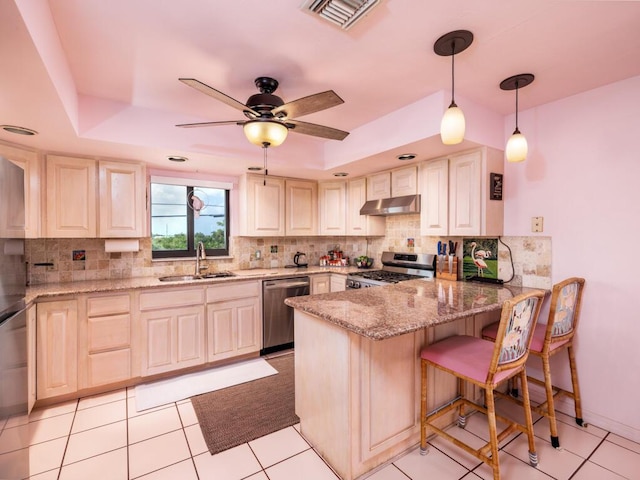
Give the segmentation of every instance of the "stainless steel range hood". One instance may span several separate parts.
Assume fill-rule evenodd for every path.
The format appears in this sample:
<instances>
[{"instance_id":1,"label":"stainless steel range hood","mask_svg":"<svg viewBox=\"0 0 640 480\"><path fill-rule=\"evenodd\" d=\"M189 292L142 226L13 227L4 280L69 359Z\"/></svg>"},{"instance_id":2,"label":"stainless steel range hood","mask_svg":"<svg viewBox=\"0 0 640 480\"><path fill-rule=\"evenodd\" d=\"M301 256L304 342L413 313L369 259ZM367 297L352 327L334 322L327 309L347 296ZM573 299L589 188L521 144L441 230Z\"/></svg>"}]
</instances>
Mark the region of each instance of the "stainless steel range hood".
<instances>
[{"instance_id":1,"label":"stainless steel range hood","mask_svg":"<svg viewBox=\"0 0 640 480\"><path fill-rule=\"evenodd\" d=\"M416 195L412 195L367 201L360 210L360 215L372 215L385 216L403 214L420 213L420 194Z\"/></svg>"}]
</instances>

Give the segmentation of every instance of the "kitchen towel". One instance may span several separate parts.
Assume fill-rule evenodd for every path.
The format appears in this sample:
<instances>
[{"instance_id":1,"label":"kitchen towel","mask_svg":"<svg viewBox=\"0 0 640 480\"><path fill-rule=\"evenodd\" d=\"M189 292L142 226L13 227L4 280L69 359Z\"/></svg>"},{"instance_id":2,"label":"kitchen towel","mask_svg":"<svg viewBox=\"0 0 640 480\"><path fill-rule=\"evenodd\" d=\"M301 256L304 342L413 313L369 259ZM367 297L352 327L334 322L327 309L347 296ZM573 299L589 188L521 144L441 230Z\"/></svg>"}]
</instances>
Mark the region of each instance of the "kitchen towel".
<instances>
[{"instance_id":1,"label":"kitchen towel","mask_svg":"<svg viewBox=\"0 0 640 480\"><path fill-rule=\"evenodd\" d=\"M214 368L178 377L135 386L136 409L138 412L159 406L189 398L193 396L213 391L276 374L278 371L261 358L246 361Z\"/></svg>"}]
</instances>

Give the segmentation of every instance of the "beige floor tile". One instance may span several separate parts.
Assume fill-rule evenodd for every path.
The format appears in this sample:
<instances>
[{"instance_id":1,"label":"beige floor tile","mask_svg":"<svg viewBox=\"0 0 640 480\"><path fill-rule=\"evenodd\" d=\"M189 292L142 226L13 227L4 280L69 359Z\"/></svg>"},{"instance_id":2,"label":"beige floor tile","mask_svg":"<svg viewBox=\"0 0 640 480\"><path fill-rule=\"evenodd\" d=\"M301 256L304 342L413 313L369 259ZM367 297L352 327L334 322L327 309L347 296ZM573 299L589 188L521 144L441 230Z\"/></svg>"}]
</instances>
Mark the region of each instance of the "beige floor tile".
<instances>
[{"instance_id":1,"label":"beige floor tile","mask_svg":"<svg viewBox=\"0 0 640 480\"><path fill-rule=\"evenodd\" d=\"M259 472L246 478L245 480L269 480L265 473L261 471L262 472Z\"/></svg>"},{"instance_id":2,"label":"beige floor tile","mask_svg":"<svg viewBox=\"0 0 640 480\"><path fill-rule=\"evenodd\" d=\"M126 389L121 389L115 391L83 398L79 400L78 406L78 410L82 410L93 407L127 399L126 398Z\"/></svg>"},{"instance_id":3,"label":"beige floor tile","mask_svg":"<svg viewBox=\"0 0 640 480\"><path fill-rule=\"evenodd\" d=\"M477 412L472 415L467 416L466 422L466 426L464 430L477 436L484 440L486 443L489 439L489 429L487 417L483 413ZM502 447L519 435L519 431L508 436L506 439L499 443L499 447ZM499 434L506 426L504 422L497 421L497 428Z\"/></svg>"},{"instance_id":4,"label":"beige floor tile","mask_svg":"<svg viewBox=\"0 0 640 480\"><path fill-rule=\"evenodd\" d=\"M587 460L572 478L572 480L621 480L625 478L600 466L593 463Z\"/></svg>"},{"instance_id":5,"label":"beige floor tile","mask_svg":"<svg viewBox=\"0 0 640 480\"><path fill-rule=\"evenodd\" d=\"M407 480L407 476L399 470L394 464L388 465L372 474L371 476L367 477L367 480Z\"/></svg>"},{"instance_id":6,"label":"beige floor tile","mask_svg":"<svg viewBox=\"0 0 640 480\"><path fill-rule=\"evenodd\" d=\"M640 444L614 434L610 434L607 438L607 440L613 443L633 451L640 454Z\"/></svg>"},{"instance_id":7,"label":"beige floor tile","mask_svg":"<svg viewBox=\"0 0 640 480\"><path fill-rule=\"evenodd\" d=\"M34 422L30 422L29 427L30 432L31 444L35 444L57 438L68 436L72 428L72 424L74 421L74 413L67 413L69 414L59 415L54 417L46 418Z\"/></svg>"},{"instance_id":8,"label":"beige floor tile","mask_svg":"<svg viewBox=\"0 0 640 480\"><path fill-rule=\"evenodd\" d=\"M124 399L119 401L111 402L80 410L76 412L71 433L79 433L79 432L127 419L126 418L126 403Z\"/></svg>"},{"instance_id":9,"label":"beige floor tile","mask_svg":"<svg viewBox=\"0 0 640 480\"><path fill-rule=\"evenodd\" d=\"M136 411L136 406L135 397L127 397L127 414L128 418L131 418L150 413L161 410L167 408L173 408L175 404L167 404L140 411Z\"/></svg>"},{"instance_id":10,"label":"beige floor tile","mask_svg":"<svg viewBox=\"0 0 640 480\"><path fill-rule=\"evenodd\" d=\"M559 450L552 447L550 442L546 442L536 438L535 444L539 462L538 470L544 472L557 479L567 479L577 470L584 460L583 458L566 449ZM528 441L526 435L523 434L505 447L504 450L519 459L524 463L528 463L529 459L528 454Z\"/></svg>"},{"instance_id":11,"label":"beige floor tile","mask_svg":"<svg viewBox=\"0 0 640 480\"><path fill-rule=\"evenodd\" d=\"M312 448L309 445L293 427L289 427L264 436L248 443L263 468L266 468L276 463L293 456L307 449Z\"/></svg>"},{"instance_id":12,"label":"beige floor tile","mask_svg":"<svg viewBox=\"0 0 640 480\"><path fill-rule=\"evenodd\" d=\"M588 458L601 442L602 438L591 433L593 429L580 427L576 424L565 423L564 421L557 421L558 436L561 448L572 452L584 459ZM534 432L537 437L545 441L550 443L550 433L548 420L546 417L539 420L534 426Z\"/></svg>"},{"instance_id":13,"label":"beige floor tile","mask_svg":"<svg viewBox=\"0 0 640 480\"><path fill-rule=\"evenodd\" d=\"M594 453L589 460L598 465L627 478L640 478L640 454L611 442L605 440Z\"/></svg>"},{"instance_id":14,"label":"beige floor tile","mask_svg":"<svg viewBox=\"0 0 640 480\"><path fill-rule=\"evenodd\" d=\"M52 470L39 474L31 475L28 480L58 480L59 472L60 469L54 469L56 470Z\"/></svg>"},{"instance_id":15,"label":"beige floor tile","mask_svg":"<svg viewBox=\"0 0 640 480\"><path fill-rule=\"evenodd\" d=\"M179 412L181 421L184 427L198 423L198 419L192 404L190 401L176 403Z\"/></svg>"},{"instance_id":16,"label":"beige floor tile","mask_svg":"<svg viewBox=\"0 0 640 480\"><path fill-rule=\"evenodd\" d=\"M524 480L550 480L549 476L543 472L529 464L522 461L506 452L502 451L499 454L501 478L505 479ZM483 464L473 472L485 480L493 480L493 474L491 469L488 465Z\"/></svg>"},{"instance_id":17,"label":"beige floor tile","mask_svg":"<svg viewBox=\"0 0 640 480\"><path fill-rule=\"evenodd\" d=\"M260 465L247 444L243 444L233 448L212 456L208 452L194 457L196 468L200 478L209 478L214 479L218 478L228 480L239 480L261 471ZM270 480L276 480L273 476ZM312 480L306 478L305 476L305 480ZM292 479L297 477L289 477Z\"/></svg>"},{"instance_id":18,"label":"beige floor tile","mask_svg":"<svg viewBox=\"0 0 640 480\"><path fill-rule=\"evenodd\" d=\"M192 456L195 456L209 451L200 427L197 423L196 425L190 425L184 429Z\"/></svg>"},{"instance_id":19,"label":"beige floor tile","mask_svg":"<svg viewBox=\"0 0 640 480\"><path fill-rule=\"evenodd\" d=\"M128 429L129 443L132 444L138 442L176 430L181 430L182 426L175 404L173 407L160 410L143 415L136 416L128 419Z\"/></svg>"},{"instance_id":20,"label":"beige floor tile","mask_svg":"<svg viewBox=\"0 0 640 480\"><path fill-rule=\"evenodd\" d=\"M60 474L59 480L128 480L127 465L127 448L117 450L100 455L62 467Z\"/></svg>"},{"instance_id":21,"label":"beige floor tile","mask_svg":"<svg viewBox=\"0 0 640 480\"><path fill-rule=\"evenodd\" d=\"M29 450L30 468L30 474L32 475L48 471L54 469L59 469L62 463L63 457L67 443L67 438L65 437L60 438L32 445Z\"/></svg>"},{"instance_id":22,"label":"beige floor tile","mask_svg":"<svg viewBox=\"0 0 640 480\"><path fill-rule=\"evenodd\" d=\"M482 478L472 472L470 472L461 479L462 480L478 480Z\"/></svg>"},{"instance_id":23,"label":"beige floor tile","mask_svg":"<svg viewBox=\"0 0 640 480\"><path fill-rule=\"evenodd\" d=\"M70 435L68 444L64 458L63 465L69 464L127 446L127 429L126 420L117 422Z\"/></svg>"},{"instance_id":24,"label":"beige floor tile","mask_svg":"<svg viewBox=\"0 0 640 480\"><path fill-rule=\"evenodd\" d=\"M429 448L427 455L421 455L419 447L393 463L412 480L431 480L435 478L442 479L459 479L469 471L466 468L435 448Z\"/></svg>"},{"instance_id":25,"label":"beige floor tile","mask_svg":"<svg viewBox=\"0 0 640 480\"><path fill-rule=\"evenodd\" d=\"M30 421L32 422L43 419L61 415L75 412L78 404L78 400L74 400L51 406L34 409L29 416Z\"/></svg>"},{"instance_id":26,"label":"beige floor tile","mask_svg":"<svg viewBox=\"0 0 640 480\"><path fill-rule=\"evenodd\" d=\"M135 478L188 459L190 455L186 439L183 430L172 432L137 443L129 445L129 472L131 478Z\"/></svg>"},{"instance_id":27,"label":"beige floor tile","mask_svg":"<svg viewBox=\"0 0 640 480\"><path fill-rule=\"evenodd\" d=\"M316 480L338 480L337 476L314 451L310 449L273 466L265 470L270 480L289 480L293 479Z\"/></svg>"},{"instance_id":28,"label":"beige floor tile","mask_svg":"<svg viewBox=\"0 0 640 480\"><path fill-rule=\"evenodd\" d=\"M138 480L198 480L194 464L192 459L189 459L145 475L138 477Z\"/></svg>"},{"instance_id":29,"label":"beige floor tile","mask_svg":"<svg viewBox=\"0 0 640 480\"><path fill-rule=\"evenodd\" d=\"M442 437L434 436L429 442L430 444L470 470L474 468L481 463L481 461ZM456 426L452 426L446 430L452 436L466 443L473 448L480 448L487 443L486 441L470 432L466 429L461 429Z\"/></svg>"},{"instance_id":30,"label":"beige floor tile","mask_svg":"<svg viewBox=\"0 0 640 480\"><path fill-rule=\"evenodd\" d=\"M6 424L5 422L4 428L12 428L17 426L24 425L28 424L30 420L29 416L26 414L22 414L24 415L15 415L7 419Z\"/></svg>"},{"instance_id":31,"label":"beige floor tile","mask_svg":"<svg viewBox=\"0 0 640 480\"><path fill-rule=\"evenodd\" d=\"M31 438L29 425L21 425L13 428L5 428L0 435L0 454L3 454L23 448L30 443Z\"/></svg>"},{"instance_id":32,"label":"beige floor tile","mask_svg":"<svg viewBox=\"0 0 640 480\"><path fill-rule=\"evenodd\" d=\"M30 453L28 448L24 448L22 449L16 450L6 453L0 454L0 479L20 479L25 477L29 473L30 461Z\"/></svg>"}]
</instances>

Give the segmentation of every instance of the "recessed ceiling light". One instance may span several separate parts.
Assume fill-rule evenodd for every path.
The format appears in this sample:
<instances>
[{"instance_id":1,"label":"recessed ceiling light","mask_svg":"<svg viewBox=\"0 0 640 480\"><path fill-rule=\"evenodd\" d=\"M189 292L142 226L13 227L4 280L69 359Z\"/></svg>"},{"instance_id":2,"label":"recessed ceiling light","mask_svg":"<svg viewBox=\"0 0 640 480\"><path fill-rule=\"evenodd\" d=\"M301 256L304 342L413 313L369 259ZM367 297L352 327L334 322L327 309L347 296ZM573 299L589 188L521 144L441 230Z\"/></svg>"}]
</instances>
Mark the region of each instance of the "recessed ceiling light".
<instances>
[{"instance_id":1,"label":"recessed ceiling light","mask_svg":"<svg viewBox=\"0 0 640 480\"><path fill-rule=\"evenodd\" d=\"M38 133L37 131L27 128L18 126L8 125L2 125L0 128L8 132L16 134L28 136L37 135Z\"/></svg>"},{"instance_id":2,"label":"recessed ceiling light","mask_svg":"<svg viewBox=\"0 0 640 480\"><path fill-rule=\"evenodd\" d=\"M415 159L416 155L416 154L411 153L407 153L405 154L401 154L396 157L399 160L403 161L407 160L411 160Z\"/></svg>"},{"instance_id":3,"label":"recessed ceiling light","mask_svg":"<svg viewBox=\"0 0 640 480\"><path fill-rule=\"evenodd\" d=\"M333 174L333 176L338 177L345 177L349 175L348 173L344 172L337 172Z\"/></svg>"},{"instance_id":4,"label":"recessed ceiling light","mask_svg":"<svg viewBox=\"0 0 640 480\"><path fill-rule=\"evenodd\" d=\"M263 168L258 166L252 166L247 168L249 169L247 170L252 171L259 171L263 170Z\"/></svg>"},{"instance_id":5,"label":"recessed ceiling light","mask_svg":"<svg viewBox=\"0 0 640 480\"><path fill-rule=\"evenodd\" d=\"M167 157L169 161L181 163L181 162L185 162L189 159L187 157L181 156L169 156Z\"/></svg>"}]
</instances>

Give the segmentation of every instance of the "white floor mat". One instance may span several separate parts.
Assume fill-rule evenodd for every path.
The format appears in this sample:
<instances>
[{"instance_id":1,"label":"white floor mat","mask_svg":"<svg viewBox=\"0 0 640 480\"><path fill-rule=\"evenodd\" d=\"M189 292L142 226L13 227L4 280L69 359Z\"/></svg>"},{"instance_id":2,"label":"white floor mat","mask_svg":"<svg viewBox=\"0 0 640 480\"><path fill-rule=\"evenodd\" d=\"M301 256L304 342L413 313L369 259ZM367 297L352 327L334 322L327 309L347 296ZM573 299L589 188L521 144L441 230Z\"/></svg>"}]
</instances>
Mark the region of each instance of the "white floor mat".
<instances>
[{"instance_id":1,"label":"white floor mat","mask_svg":"<svg viewBox=\"0 0 640 480\"><path fill-rule=\"evenodd\" d=\"M189 398L193 396L239 384L278 373L271 365L261 358L257 358L243 362L214 368L178 377L135 386L136 409L138 412L155 407Z\"/></svg>"}]
</instances>

